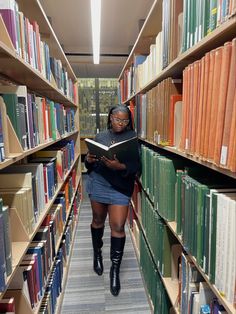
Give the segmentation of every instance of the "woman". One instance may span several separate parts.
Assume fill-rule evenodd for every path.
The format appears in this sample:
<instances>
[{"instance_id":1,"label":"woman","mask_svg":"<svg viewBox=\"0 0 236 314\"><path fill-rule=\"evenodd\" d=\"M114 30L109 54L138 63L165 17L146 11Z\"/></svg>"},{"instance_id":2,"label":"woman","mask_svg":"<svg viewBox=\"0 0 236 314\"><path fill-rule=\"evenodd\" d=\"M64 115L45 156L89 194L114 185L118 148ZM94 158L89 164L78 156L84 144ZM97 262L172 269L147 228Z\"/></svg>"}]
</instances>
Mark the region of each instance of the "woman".
<instances>
[{"instance_id":1,"label":"woman","mask_svg":"<svg viewBox=\"0 0 236 314\"><path fill-rule=\"evenodd\" d=\"M103 243L102 239L104 230L104 224L108 213L109 216L109 223L111 231L111 235L110 258L112 263L110 270L110 290L113 296L117 296L120 291L120 285L119 272L123 254L126 236L125 233L125 224L128 212L130 199L133 192L135 177L140 168L140 160L137 140L137 153L135 157L131 159L127 150L127 159L121 161L115 157L111 160L103 156L98 160L95 155L88 153L85 159L85 163L89 176L86 186L87 193L89 194L93 215L91 226L91 231L94 254L94 260L93 264L94 270L98 275L102 275L103 271L103 267L102 254L101 250ZM110 109L108 116L107 130L96 135L95 140L96 141L107 146L137 136L133 128L131 113L127 106L117 105Z\"/></svg>"}]
</instances>

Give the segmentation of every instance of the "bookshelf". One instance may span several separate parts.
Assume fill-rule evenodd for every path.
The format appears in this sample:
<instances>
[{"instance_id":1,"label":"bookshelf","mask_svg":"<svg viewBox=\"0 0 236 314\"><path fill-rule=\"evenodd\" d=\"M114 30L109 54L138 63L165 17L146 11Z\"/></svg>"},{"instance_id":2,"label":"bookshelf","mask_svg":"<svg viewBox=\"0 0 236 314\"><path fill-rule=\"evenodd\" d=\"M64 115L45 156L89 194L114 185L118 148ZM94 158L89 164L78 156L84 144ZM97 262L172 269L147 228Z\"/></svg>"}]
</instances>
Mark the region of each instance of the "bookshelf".
<instances>
[{"instance_id":1,"label":"bookshelf","mask_svg":"<svg viewBox=\"0 0 236 314\"><path fill-rule=\"evenodd\" d=\"M140 260L141 266L154 307L154 312L158 310L159 295L153 297L153 292L156 288L150 284L153 279L145 267L145 263L153 261L152 267L154 267L153 276L156 276L156 271L160 274L162 284L165 288L170 304L171 311L178 313L185 313L183 309L190 304L192 305L194 301L186 298L181 287L185 278L183 274L183 267L191 264L201 277L200 282L205 281L212 294L224 308L227 313L235 313L235 305L233 301L229 301L229 292L225 289L230 289L228 284L227 288L220 286L219 282L213 280L211 270L219 266L206 266L205 261L208 263L208 259L214 259L211 254L207 256L203 264L199 259L199 254L205 254L209 248L204 247L202 249L197 246L197 254L193 253L196 248L194 245L200 245L197 241L204 241L205 245L213 246L210 249L214 251L214 242L193 238L188 238L187 232L192 233L188 230L177 231L180 223L186 228L183 216L181 223L177 219L177 198L180 192L177 191L177 182L173 188L172 192L168 191L167 200L160 197L160 193L166 193L162 190L163 186L161 180L169 180L168 177L156 177L162 173L155 163L157 156L169 162L176 163L181 163L183 168L195 169L198 172L199 182L204 182L203 177L200 180L200 172L205 173L204 177L210 181L207 186L210 190L210 185L217 186L218 176L222 179L223 185L229 181L233 190L232 193L235 193L236 183L236 178L235 165L231 166L224 166L222 162L218 163L213 159L195 151L191 151L178 145L174 146L170 146L168 140L163 144L160 140L158 127L154 120L158 118L158 110L165 110L169 107L170 98L166 99L156 97L162 97L161 92L165 92L162 83L169 78L183 83L183 90L175 94L183 95L182 103L186 102L187 97L191 97L191 91L187 96L186 91L186 81L184 81L183 74L188 66L191 72L191 65L196 64L202 60L211 52L225 46L227 42L232 43L233 48L233 41L236 36L236 10L235 3L231 3L229 7L222 8L230 11L225 15L220 9L217 1L214 12L218 12L215 16L210 9L205 11L205 21L201 13L202 7L206 9L205 5L210 2L204 1L197 2L189 1L167 1L155 0L151 9L140 32L131 52L119 76L122 103L128 105L134 112L136 130L138 134L141 146L146 148L149 152L143 161L143 174L140 183L142 187L140 192L135 191L133 197L136 201L132 203L134 224L131 220L131 233L133 228L139 227L140 233L145 240L137 240L142 242L140 246ZM188 260L187 265L182 261L178 280L173 280L170 276L162 274L161 266L158 264L164 256L156 254L153 244L153 227L149 225L154 223L154 217L157 217L157 228L160 221L167 230L167 233L171 233L176 242L175 244L181 246L185 261ZM211 213L207 212L206 205L204 205L204 221L206 230L212 227L210 236L217 233L217 241L221 241L217 231L221 227L212 224L212 216L216 209L211 207ZM166 26L163 21L168 20L169 33L160 36L163 45L167 40L168 46L157 46L157 36L164 30ZM218 269L223 277L225 273L223 269L230 267L234 264L234 259L225 266L223 258L216 256L216 263L221 263L221 268ZM171 194L175 195L174 200L175 211L170 215L175 215L174 219L169 216L170 205L167 201ZM156 70L158 57L157 47L163 54L162 66ZM189 208L189 223L191 223L193 218L192 208L194 207L190 199ZM170 125L169 116L164 116L162 122L168 129ZM183 39L179 41L172 37L173 25L176 26L176 39L179 35ZM173 12L177 5L183 6L177 18ZM224 197L232 198L232 202L235 202L235 194L229 194L226 189ZM179 53L173 57L172 52L173 45L177 45ZM205 77L198 78L197 89L201 90L201 83ZM150 252L152 258L146 257L142 259L142 252ZM145 56L144 62L138 63L138 56ZM157 234L160 239L155 241L162 241L163 233ZM196 174L189 174L190 179L197 178ZM143 112L143 104L145 105L144 109L145 115L143 120L141 120ZM175 175L181 167L180 164L175 169ZM224 225L223 233L227 232L228 227ZM155 127L151 130L152 134L148 133L150 129L150 125ZM142 201L137 202L137 193ZM190 27L190 20L196 23ZM202 214L195 212L196 218ZM207 30L199 32L200 27ZM228 95L231 88L226 87ZM203 100L199 97L197 105ZM208 199L209 194L205 194L205 200ZM227 83L235 90L235 84L231 85ZM197 113L192 119L198 119ZM174 15L167 15L165 10ZM193 37L188 38L188 31ZM179 127L183 128L184 120ZM167 55L167 63L164 65L165 59ZM193 15L190 17L188 22L188 14ZM188 89L192 87L194 85L188 85ZM146 243L144 250L142 243ZM188 209L182 207L181 211ZM197 229L193 223L192 228ZM142 151L142 157L146 153ZM162 254L160 248L158 254ZM157 103L163 102L162 106ZM216 211L220 212L218 206ZM195 7L196 3L200 8ZM183 200L183 193L180 198ZM174 24L177 19L178 24ZM140 77L144 77L143 82ZM204 90L204 95L208 95ZM162 163L160 167L165 167ZM159 171L156 176L155 171ZM235 289L233 293L235 299ZM190 11L185 10L188 7ZM187 24L184 22L187 18ZM155 56L153 59L153 50ZM223 73L221 68L221 77ZM166 125L164 119L167 119ZM212 198L209 203L212 204ZM213 145L210 141L209 145ZM197 290L193 293L197 294ZM181 206L184 206L182 201ZM191 131L191 124L189 128Z\"/></svg>"},{"instance_id":2,"label":"bookshelf","mask_svg":"<svg viewBox=\"0 0 236 314\"><path fill-rule=\"evenodd\" d=\"M44 172L31 172L32 181L27 189L28 196L32 197L32 205L28 209L27 215L34 213L33 227L28 229L28 222L22 220L16 207L9 206L9 221L10 227L8 236L10 240L12 269L5 279L1 278L4 285L0 293L0 301L7 298L14 297L16 313L38 313L44 306L51 307L49 297L52 290L51 283L57 281L57 285L65 286L70 258L77 224L81 197L81 160L79 122L78 87L77 79L45 14L39 0L34 0L29 3L24 0L17 0L14 4L14 27L19 27L17 35L17 47L12 39L12 34L8 32L9 28L0 13L0 84L3 90L8 86L27 87L24 114L28 114L29 100L32 96L32 125L27 121L25 122L27 143L27 149L23 147L14 122L9 115L4 97L4 91L1 91L0 103L1 129L3 140L1 144L5 151L5 155L0 163L0 176L7 176L11 173L17 177L24 178L31 170L21 170L25 167L32 167L36 169L40 164L44 168ZM24 282L24 286L15 288L19 271L27 258L33 258L31 269L27 276L34 276L33 287L29 283L30 277ZM29 257L29 252L41 231L48 232L45 240L37 242L43 247L39 254L44 266L39 269L40 262L38 252ZM55 310L59 312L63 295L62 289L54 301ZM23 39L18 35L24 33L25 47L22 43ZM24 28L19 23L21 18L24 22ZM1 186L0 197L4 194ZM37 296L32 295L32 288ZM1 231L1 238L5 234ZM25 123L19 120L20 125ZM40 195L40 190L45 192ZM63 276L59 277L59 271ZM44 204L43 208L39 207ZM23 282L23 274L21 280Z\"/></svg>"}]
</instances>

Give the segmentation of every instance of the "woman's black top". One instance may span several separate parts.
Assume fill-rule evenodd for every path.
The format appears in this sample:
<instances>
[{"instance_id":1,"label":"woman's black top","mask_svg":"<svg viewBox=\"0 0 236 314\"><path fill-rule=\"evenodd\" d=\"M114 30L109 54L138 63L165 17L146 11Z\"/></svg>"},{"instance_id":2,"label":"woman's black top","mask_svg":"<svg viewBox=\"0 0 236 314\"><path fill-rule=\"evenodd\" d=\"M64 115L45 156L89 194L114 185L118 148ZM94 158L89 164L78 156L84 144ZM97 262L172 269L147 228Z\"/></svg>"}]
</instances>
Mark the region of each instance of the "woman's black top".
<instances>
[{"instance_id":1,"label":"woman's black top","mask_svg":"<svg viewBox=\"0 0 236 314\"><path fill-rule=\"evenodd\" d=\"M128 196L131 196L133 192L135 177L137 173L141 170L140 156L138 142L137 140L137 151L136 158L132 160L128 160L123 162L126 166L126 170L114 170L109 168L104 165L102 161L98 161L92 164L87 162L85 157L85 164L89 174L92 170L101 175L112 185L114 189ZM120 142L136 136L137 136L136 132L132 130L125 131L121 133L116 133L111 130L108 130L101 132L96 135L95 140L96 141L109 147L112 144ZM127 154L129 153L127 150Z\"/></svg>"}]
</instances>

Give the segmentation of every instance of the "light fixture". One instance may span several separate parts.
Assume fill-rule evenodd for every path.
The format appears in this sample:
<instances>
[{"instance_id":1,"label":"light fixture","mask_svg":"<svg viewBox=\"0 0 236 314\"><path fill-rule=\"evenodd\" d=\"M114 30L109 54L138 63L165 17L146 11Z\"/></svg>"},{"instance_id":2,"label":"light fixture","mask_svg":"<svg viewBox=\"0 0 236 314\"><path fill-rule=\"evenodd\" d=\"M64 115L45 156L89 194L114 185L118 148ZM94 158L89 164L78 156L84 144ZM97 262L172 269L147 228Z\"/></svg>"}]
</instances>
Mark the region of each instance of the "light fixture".
<instances>
[{"instance_id":1,"label":"light fixture","mask_svg":"<svg viewBox=\"0 0 236 314\"><path fill-rule=\"evenodd\" d=\"M91 15L92 33L93 53L93 60L94 64L99 64L100 54L100 34L101 14L101 0L90 0L91 10Z\"/></svg>"}]
</instances>

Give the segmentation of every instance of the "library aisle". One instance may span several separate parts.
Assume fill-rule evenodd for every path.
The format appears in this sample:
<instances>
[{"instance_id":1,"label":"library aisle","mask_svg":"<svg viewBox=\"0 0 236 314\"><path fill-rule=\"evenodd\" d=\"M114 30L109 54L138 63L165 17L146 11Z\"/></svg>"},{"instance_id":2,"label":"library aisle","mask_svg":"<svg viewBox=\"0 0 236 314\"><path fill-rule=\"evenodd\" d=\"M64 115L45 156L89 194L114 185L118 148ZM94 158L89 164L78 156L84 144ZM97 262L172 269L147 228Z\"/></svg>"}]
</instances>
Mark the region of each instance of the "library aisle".
<instances>
[{"instance_id":1,"label":"library aisle","mask_svg":"<svg viewBox=\"0 0 236 314\"><path fill-rule=\"evenodd\" d=\"M102 276L97 276L92 268L92 259L93 253L90 233L91 213L90 203L85 192L84 193L80 211L79 218L73 250L64 297L61 309L61 314L79 314L88 313L93 314L100 313L125 313L146 314L151 313L150 307L143 283L138 263L128 228L126 226L126 234L127 238L122 262L120 272L121 286L121 290L118 297L113 297L110 292L109 287L109 278L110 262L109 258L110 246L110 231L108 223L108 218L104 233L103 257L104 263L104 272ZM86 175L83 175L83 187L85 184Z\"/></svg>"}]
</instances>

